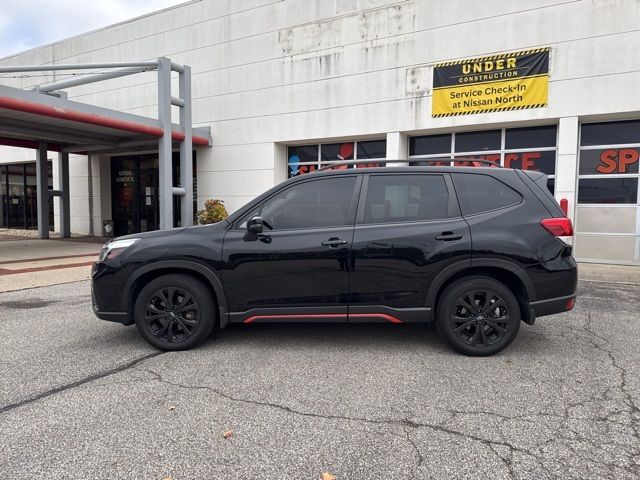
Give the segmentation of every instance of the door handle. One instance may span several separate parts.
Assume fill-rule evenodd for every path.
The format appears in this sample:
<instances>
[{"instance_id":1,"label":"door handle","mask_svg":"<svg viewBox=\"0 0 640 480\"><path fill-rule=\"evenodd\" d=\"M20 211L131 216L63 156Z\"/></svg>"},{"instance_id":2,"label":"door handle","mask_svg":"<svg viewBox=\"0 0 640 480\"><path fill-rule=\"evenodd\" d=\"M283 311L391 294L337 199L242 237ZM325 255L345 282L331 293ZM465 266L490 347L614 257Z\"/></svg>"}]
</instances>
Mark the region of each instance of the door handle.
<instances>
[{"instance_id":1,"label":"door handle","mask_svg":"<svg viewBox=\"0 0 640 480\"><path fill-rule=\"evenodd\" d=\"M349 243L345 240L340 240L340 239L336 237L332 237L327 240L328 241L324 241L320 244L323 246L327 246L332 248L336 248L340 245L343 245Z\"/></svg>"},{"instance_id":2,"label":"door handle","mask_svg":"<svg viewBox=\"0 0 640 480\"><path fill-rule=\"evenodd\" d=\"M459 233L449 232L443 232L443 233L434 237L436 240L443 241L452 241L459 240L463 238L463 235Z\"/></svg>"}]
</instances>

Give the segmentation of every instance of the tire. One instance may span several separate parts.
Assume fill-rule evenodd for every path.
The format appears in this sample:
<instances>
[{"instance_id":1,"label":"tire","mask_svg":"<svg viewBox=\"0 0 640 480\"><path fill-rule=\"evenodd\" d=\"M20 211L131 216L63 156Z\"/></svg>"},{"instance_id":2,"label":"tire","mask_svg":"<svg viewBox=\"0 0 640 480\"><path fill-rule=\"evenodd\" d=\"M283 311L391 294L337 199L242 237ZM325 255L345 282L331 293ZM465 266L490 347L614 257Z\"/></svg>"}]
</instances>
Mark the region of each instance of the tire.
<instances>
[{"instance_id":1,"label":"tire","mask_svg":"<svg viewBox=\"0 0 640 480\"><path fill-rule=\"evenodd\" d=\"M475 356L487 356L495 354L507 347L517 335L521 321L521 313L517 299L509 288L493 278L481 276L470 276L459 280L448 286L442 294L437 305L437 328L444 340L455 350L466 355Z\"/></svg>"},{"instance_id":2,"label":"tire","mask_svg":"<svg viewBox=\"0 0 640 480\"><path fill-rule=\"evenodd\" d=\"M215 303L210 290L200 281L190 276L181 274L169 274L157 278L148 283L140 292L136 300L134 311L134 316L137 329L143 338L154 347L168 351L186 350L203 342L212 332L217 322Z\"/></svg>"}]
</instances>

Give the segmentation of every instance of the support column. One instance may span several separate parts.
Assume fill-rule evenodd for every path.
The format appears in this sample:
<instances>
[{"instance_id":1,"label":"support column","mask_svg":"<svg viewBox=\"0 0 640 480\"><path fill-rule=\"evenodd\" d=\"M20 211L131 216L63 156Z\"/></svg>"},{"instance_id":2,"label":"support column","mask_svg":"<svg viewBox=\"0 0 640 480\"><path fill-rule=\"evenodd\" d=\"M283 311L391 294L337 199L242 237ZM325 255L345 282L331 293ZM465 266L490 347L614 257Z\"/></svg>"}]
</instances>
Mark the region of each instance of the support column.
<instances>
[{"instance_id":1,"label":"support column","mask_svg":"<svg viewBox=\"0 0 640 480\"><path fill-rule=\"evenodd\" d=\"M37 198L38 239L49 239L49 195L48 186L47 163L47 143L41 141L37 150L36 161L36 176Z\"/></svg>"},{"instance_id":2,"label":"support column","mask_svg":"<svg viewBox=\"0 0 640 480\"><path fill-rule=\"evenodd\" d=\"M171 115L171 63L169 59L161 57L158 60L158 118L162 126L164 132L159 141L159 211L160 215L159 222L160 229L168 229L173 228L173 201L172 156L172 143L171 132L172 128Z\"/></svg>"},{"instance_id":3,"label":"support column","mask_svg":"<svg viewBox=\"0 0 640 480\"><path fill-rule=\"evenodd\" d=\"M568 201L568 216L575 224L576 202L576 191L578 168L578 144L579 122L578 117L566 117L559 119L558 131L558 143L557 164L555 182L555 197L558 202L565 197Z\"/></svg>"},{"instance_id":4,"label":"support column","mask_svg":"<svg viewBox=\"0 0 640 480\"><path fill-rule=\"evenodd\" d=\"M179 97L183 100L184 104L180 109L180 122L182 126L185 137L180 146L180 169L181 187L185 189L185 195L180 199L181 209L181 226L184 227L193 225L193 186L192 133L191 82L191 67L185 66L183 71L179 74Z\"/></svg>"},{"instance_id":5,"label":"support column","mask_svg":"<svg viewBox=\"0 0 640 480\"><path fill-rule=\"evenodd\" d=\"M60 229L60 234L62 238L70 238L70 205L69 182L69 153L65 152L60 152L58 155L58 171L59 185L61 192L59 203ZM89 178L89 182L93 179Z\"/></svg>"},{"instance_id":6,"label":"support column","mask_svg":"<svg viewBox=\"0 0 640 480\"><path fill-rule=\"evenodd\" d=\"M387 134L386 142L387 144L387 151L386 158L390 160L404 160L408 159L408 143L407 136L399 132L391 132Z\"/></svg>"}]
</instances>

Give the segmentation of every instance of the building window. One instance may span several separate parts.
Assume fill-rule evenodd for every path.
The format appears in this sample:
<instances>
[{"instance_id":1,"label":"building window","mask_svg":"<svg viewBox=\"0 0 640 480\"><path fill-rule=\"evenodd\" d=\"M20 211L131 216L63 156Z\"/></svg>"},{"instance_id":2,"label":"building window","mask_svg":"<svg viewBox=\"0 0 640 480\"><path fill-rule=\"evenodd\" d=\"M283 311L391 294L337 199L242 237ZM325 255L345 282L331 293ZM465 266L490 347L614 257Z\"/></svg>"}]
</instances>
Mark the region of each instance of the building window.
<instances>
[{"instance_id":1,"label":"building window","mask_svg":"<svg viewBox=\"0 0 640 480\"><path fill-rule=\"evenodd\" d=\"M0 228L37 229L37 198L36 165L33 161L26 163L6 164L0 165ZM49 195L49 229L53 230L54 215L53 210L53 197ZM48 185L49 189L53 189L53 179L52 164L49 160L47 168Z\"/></svg>"},{"instance_id":2,"label":"building window","mask_svg":"<svg viewBox=\"0 0 640 480\"><path fill-rule=\"evenodd\" d=\"M287 169L289 178L314 171L333 162L338 162L348 160L377 159L382 159L386 158L386 139L379 140L355 141L333 143L318 144L308 145L293 145L288 147L288 156ZM365 164L362 166L370 166L375 164Z\"/></svg>"},{"instance_id":3,"label":"building window","mask_svg":"<svg viewBox=\"0 0 640 480\"><path fill-rule=\"evenodd\" d=\"M640 263L640 175L639 171L640 159L640 120L604 122L582 124L580 130L580 140L578 178L576 219L576 257L585 260L603 261L619 263L636 264Z\"/></svg>"},{"instance_id":4,"label":"building window","mask_svg":"<svg viewBox=\"0 0 640 480\"><path fill-rule=\"evenodd\" d=\"M442 159L442 165L450 165L452 159L461 157L494 161L506 167L540 171L548 175L549 179L548 184L549 189L553 194L556 165L557 126L547 126L500 129L478 131L441 134L413 137L409 138L409 155L412 160L411 165L420 165L419 158ZM471 165L467 162L453 162L454 165Z\"/></svg>"},{"instance_id":5,"label":"building window","mask_svg":"<svg viewBox=\"0 0 640 480\"><path fill-rule=\"evenodd\" d=\"M638 204L638 190L640 155L640 121L625 121L623 122L614 122L585 124L581 126L579 162L578 197L578 204Z\"/></svg>"}]
</instances>

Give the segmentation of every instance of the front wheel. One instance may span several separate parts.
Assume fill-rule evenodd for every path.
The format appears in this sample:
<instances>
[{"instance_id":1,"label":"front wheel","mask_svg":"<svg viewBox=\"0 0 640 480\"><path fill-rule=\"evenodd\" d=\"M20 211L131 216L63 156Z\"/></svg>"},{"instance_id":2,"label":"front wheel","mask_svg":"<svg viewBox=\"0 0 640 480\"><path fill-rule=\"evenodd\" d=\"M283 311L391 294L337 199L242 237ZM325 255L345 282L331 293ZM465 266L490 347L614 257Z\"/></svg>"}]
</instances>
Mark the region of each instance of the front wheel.
<instances>
[{"instance_id":1,"label":"front wheel","mask_svg":"<svg viewBox=\"0 0 640 480\"><path fill-rule=\"evenodd\" d=\"M188 275L171 274L159 277L148 283L141 291L136 300L134 311L135 322L139 332L148 343L162 350L184 350L196 346L206 339L212 331L216 322L215 311L215 304L209 289L200 281Z\"/></svg>"},{"instance_id":2,"label":"front wheel","mask_svg":"<svg viewBox=\"0 0 640 480\"><path fill-rule=\"evenodd\" d=\"M437 325L439 333L451 347L464 354L475 356L486 356L495 354L508 346L516 336L522 321L518 301L510 289L500 282L488 277L474 276L461 279L448 286L442 295L437 307Z\"/></svg>"}]
</instances>

